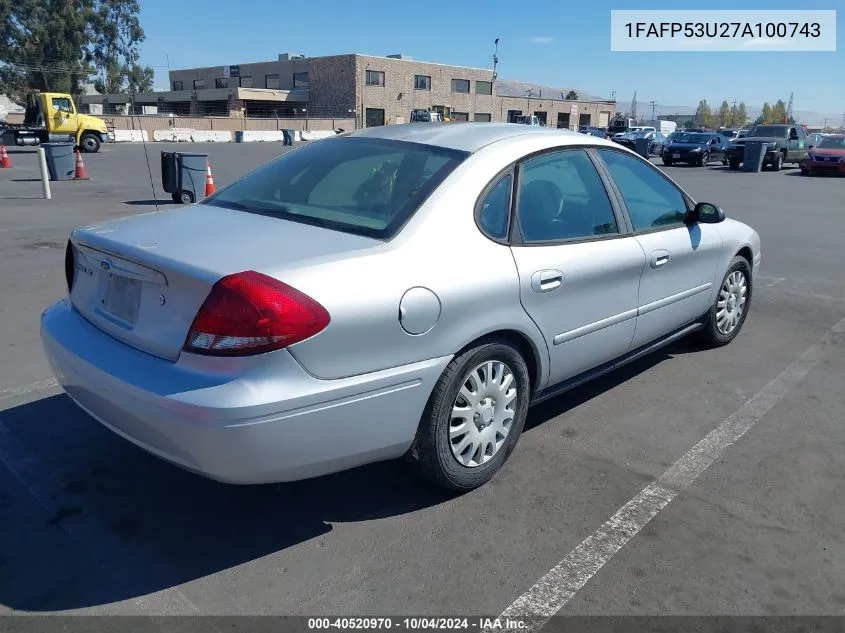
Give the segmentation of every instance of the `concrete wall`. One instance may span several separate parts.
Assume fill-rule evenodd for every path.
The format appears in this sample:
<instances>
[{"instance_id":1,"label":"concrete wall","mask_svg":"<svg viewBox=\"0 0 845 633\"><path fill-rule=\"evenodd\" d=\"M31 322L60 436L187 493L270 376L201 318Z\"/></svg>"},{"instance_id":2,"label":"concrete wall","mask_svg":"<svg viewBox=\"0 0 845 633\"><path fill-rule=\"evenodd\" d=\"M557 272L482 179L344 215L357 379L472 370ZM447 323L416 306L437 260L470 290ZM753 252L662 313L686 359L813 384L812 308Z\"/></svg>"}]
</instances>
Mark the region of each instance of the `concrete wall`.
<instances>
[{"instance_id":1,"label":"concrete wall","mask_svg":"<svg viewBox=\"0 0 845 633\"><path fill-rule=\"evenodd\" d=\"M149 133L155 130L186 129L205 131L217 130L222 131L273 131L285 129L306 130L314 131L343 129L353 130L356 122L352 119L282 119L247 119L235 117L177 117L172 120L174 125L170 124L171 119L167 117L135 116L104 116L104 120L115 129L132 130L145 130Z\"/></svg>"}]
</instances>

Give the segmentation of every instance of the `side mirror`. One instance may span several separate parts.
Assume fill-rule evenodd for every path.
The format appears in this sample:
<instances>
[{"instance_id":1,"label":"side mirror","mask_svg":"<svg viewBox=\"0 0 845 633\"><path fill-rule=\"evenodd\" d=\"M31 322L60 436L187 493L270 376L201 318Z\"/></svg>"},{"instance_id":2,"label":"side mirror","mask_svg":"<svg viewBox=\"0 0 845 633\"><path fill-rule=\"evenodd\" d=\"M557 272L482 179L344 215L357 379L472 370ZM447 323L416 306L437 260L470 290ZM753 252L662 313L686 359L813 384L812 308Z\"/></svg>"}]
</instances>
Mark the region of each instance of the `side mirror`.
<instances>
[{"instance_id":1,"label":"side mirror","mask_svg":"<svg viewBox=\"0 0 845 633\"><path fill-rule=\"evenodd\" d=\"M807 148L808 150L812 150L815 146L816 145L809 144Z\"/></svg>"},{"instance_id":2,"label":"side mirror","mask_svg":"<svg viewBox=\"0 0 845 633\"><path fill-rule=\"evenodd\" d=\"M704 202L698 202L692 211L687 214L686 220L687 224L702 223L719 223L725 220L726 217L723 211L717 206L713 204Z\"/></svg>"}]
</instances>

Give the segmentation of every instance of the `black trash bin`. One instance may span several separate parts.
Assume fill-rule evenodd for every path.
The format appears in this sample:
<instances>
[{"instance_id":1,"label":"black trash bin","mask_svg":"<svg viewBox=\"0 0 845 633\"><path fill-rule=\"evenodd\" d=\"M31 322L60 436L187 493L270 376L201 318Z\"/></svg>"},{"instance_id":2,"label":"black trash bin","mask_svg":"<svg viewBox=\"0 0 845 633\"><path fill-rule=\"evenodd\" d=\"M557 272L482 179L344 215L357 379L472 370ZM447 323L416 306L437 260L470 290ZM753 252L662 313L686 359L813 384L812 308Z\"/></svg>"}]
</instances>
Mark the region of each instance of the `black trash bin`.
<instances>
[{"instance_id":1,"label":"black trash bin","mask_svg":"<svg viewBox=\"0 0 845 633\"><path fill-rule=\"evenodd\" d=\"M756 173L762 171L762 167L767 149L767 143L750 141L745 144L742 168L742 171Z\"/></svg>"},{"instance_id":2,"label":"black trash bin","mask_svg":"<svg viewBox=\"0 0 845 633\"><path fill-rule=\"evenodd\" d=\"M72 142L63 142L61 143L47 143L41 144L45 151L45 155L50 181L58 181L73 180L75 173L75 159L74 148L75 144Z\"/></svg>"},{"instance_id":3,"label":"black trash bin","mask_svg":"<svg viewBox=\"0 0 845 633\"><path fill-rule=\"evenodd\" d=\"M650 155L651 139L647 138L636 138L635 141L635 152L647 160L649 159Z\"/></svg>"},{"instance_id":4,"label":"black trash bin","mask_svg":"<svg viewBox=\"0 0 845 633\"><path fill-rule=\"evenodd\" d=\"M189 204L204 199L205 186L208 164L208 154L176 152L161 152L162 185L166 193L170 193L174 201Z\"/></svg>"}]
</instances>

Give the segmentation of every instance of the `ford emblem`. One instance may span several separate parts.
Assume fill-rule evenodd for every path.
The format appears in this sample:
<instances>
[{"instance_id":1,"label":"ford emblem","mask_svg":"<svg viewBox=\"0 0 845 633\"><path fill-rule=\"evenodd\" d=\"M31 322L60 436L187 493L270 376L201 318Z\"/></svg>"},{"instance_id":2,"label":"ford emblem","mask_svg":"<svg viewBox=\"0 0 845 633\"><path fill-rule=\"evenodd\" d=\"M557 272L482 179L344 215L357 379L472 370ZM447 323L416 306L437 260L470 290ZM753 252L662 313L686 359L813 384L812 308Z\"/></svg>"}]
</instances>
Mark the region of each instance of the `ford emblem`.
<instances>
[{"instance_id":1,"label":"ford emblem","mask_svg":"<svg viewBox=\"0 0 845 633\"><path fill-rule=\"evenodd\" d=\"M109 263L105 261L101 261L100 265L102 269L107 271L111 268L110 267Z\"/></svg>"}]
</instances>

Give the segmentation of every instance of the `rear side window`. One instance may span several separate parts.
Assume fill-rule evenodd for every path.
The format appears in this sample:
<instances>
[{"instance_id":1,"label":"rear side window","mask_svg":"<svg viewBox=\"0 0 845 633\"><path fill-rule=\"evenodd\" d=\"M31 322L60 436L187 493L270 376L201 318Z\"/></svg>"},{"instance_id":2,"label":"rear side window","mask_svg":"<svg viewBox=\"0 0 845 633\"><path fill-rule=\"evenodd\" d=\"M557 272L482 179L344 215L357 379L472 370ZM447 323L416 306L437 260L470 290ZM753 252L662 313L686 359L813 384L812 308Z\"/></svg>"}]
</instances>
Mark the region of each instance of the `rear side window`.
<instances>
[{"instance_id":1,"label":"rear side window","mask_svg":"<svg viewBox=\"0 0 845 633\"><path fill-rule=\"evenodd\" d=\"M315 143L287 153L259 168L207 199L203 203L276 217L381 239L388 239L395 235L432 192L467 157L467 153L422 144L376 139L337 137Z\"/></svg>"},{"instance_id":2,"label":"rear side window","mask_svg":"<svg viewBox=\"0 0 845 633\"><path fill-rule=\"evenodd\" d=\"M478 212L478 224L486 234L495 239L505 239L508 234L509 223L510 199L512 176L508 174L499 180L488 192L481 201Z\"/></svg>"},{"instance_id":3,"label":"rear side window","mask_svg":"<svg viewBox=\"0 0 845 633\"><path fill-rule=\"evenodd\" d=\"M614 150L598 149L598 153L607 166L615 182L621 193L627 208L635 231L639 231L673 227L683 225L687 209L685 198L679 190L653 168L647 165L641 160Z\"/></svg>"}]
</instances>

